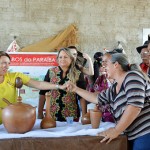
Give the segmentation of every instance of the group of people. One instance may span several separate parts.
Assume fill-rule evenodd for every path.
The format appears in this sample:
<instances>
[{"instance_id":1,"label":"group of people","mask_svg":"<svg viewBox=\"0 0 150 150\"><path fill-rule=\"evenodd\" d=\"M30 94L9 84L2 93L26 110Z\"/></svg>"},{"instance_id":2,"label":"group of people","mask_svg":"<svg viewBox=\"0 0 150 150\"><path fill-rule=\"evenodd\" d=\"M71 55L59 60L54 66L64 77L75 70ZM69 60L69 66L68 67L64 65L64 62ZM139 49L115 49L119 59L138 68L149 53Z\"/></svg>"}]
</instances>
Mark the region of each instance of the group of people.
<instances>
[{"instance_id":1,"label":"group of people","mask_svg":"<svg viewBox=\"0 0 150 150\"><path fill-rule=\"evenodd\" d=\"M93 70L92 61L90 57L86 54L83 54L83 60L78 60L78 53L79 53L76 48L77 47L71 46L67 48L63 48L59 50L57 57L58 66L53 68L49 69L45 77L44 81L50 82L54 84L63 85L69 81L69 80L76 84L81 88L84 89L86 88L84 80L84 74L90 75L94 74ZM82 115L83 115L87 112L87 108L86 101L81 97L80 97L74 93L70 92L67 92L61 89L57 90L53 89L55 90L50 90L51 96L51 102L50 106L51 114L55 120L60 121L66 121L66 117L70 116L74 117L74 121L79 121L80 115L79 101L77 100L80 100L81 107L82 111ZM45 93L49 91L41 90L40 93L38 114L38 118L43 118L43 110L45 102ZM83 64L84 64L84 60L86 60L88 64L88 67L84 67Z\"/></svg>"},{"instance_id":2,"label":"group of people","mask_svg":"<svg viewBox=\"0 0 150 150\"><path fill-rule=\"evenodd\" d=\"M13 103L16 101L15 77L21 77L24 85L42 90L40 92L38 114L38 118L43 118L43 111L45 99L45 93L50 91L51 95L50 110L53 118L58 121L66 121L66 116L73 116L75 121L79 121L80 114L80 110L78 101L80 101L83 116L87 110L87 105L86 101L93 103L101 107L109 104L110 111L116 124L116 126L98 134L100 136L105 137L100 141L109 143L109 142L116 138L121 134L125 134L128 136L129 144L129 148L133 150L148 150L150 146L149 138L150 140L150 80L148 76L150 73L150 41L147 41L143 46L137 47L137 50L141 55L143 61L141 65L130 64L127 55L116 51L116 50L107 52L104 54L100 53L95 61L98 69L94 69L91 58L86 54L82 54L77 51L76 47L72 46L60 49L57 56L58 66L48 70L46 75L44 81L36 81L21 73L9 73L8 70L11 59L7 53L0 51L0 107L6 107L6 104L2 101L3 97ZM87 91L84 79L84 75L91 75L94 82L93 87L100 75L103 75L102 81L106 80L107 82L105 89L100 89L95 84L94 91ZM78 59L78 53L84 58ZM85 62L88 62L88 67L84 67ZM95 78L96 72L100 72L102 74L98 74ZM1 120L1 113L0 115L0 122Z\"/></svg>"},{"instance_id":3,"label":"group of people","mask_svg":"<svg viewBox=\"0 0 150 150\"><path fill-rule=\"evenodd\" d=\"M3 51L0 51L0 106L1 108L5 108L7 105L3 100L3 98L7 100L11 103L15 103L17 100L16 83L16 78L19 77L22 79L23 84L29 87L35 88L43 90L56 89L58 89L58 85L56 84L48 83L50 82L39 81L32 79L28 76L22 73L16 72L11 72L11 74L8 70L11 62L11 59L9 55ZM0 109L0 125L2 122L2 109ZM59 85L59 89L65 89L65 85Z\"/></svg>"}]
</instances>

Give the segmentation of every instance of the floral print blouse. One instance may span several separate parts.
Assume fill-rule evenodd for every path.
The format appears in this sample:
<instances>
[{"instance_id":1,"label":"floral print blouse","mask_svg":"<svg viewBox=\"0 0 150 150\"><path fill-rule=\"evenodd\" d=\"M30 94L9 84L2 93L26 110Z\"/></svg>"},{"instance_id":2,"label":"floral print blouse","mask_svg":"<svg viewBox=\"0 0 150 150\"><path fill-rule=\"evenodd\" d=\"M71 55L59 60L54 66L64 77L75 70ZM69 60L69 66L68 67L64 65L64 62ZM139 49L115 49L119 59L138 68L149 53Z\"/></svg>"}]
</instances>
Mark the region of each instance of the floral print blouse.
<instances>
[{"instance_id":1,"label":"floral print blouse","mask_svg":"<svg viewBox=\"0 0 150 150\"><path fill-rule=\"evenodd\" d=\"M74 121L78 120L79 116L80 118L80 112L77 97L75 93L69 92L64 91L64 90L59 89L57 90L50 90L51 95L50 99L50 110L52 118L58 121L66 121L66 117L70 116L74 117ZM54 84L58 84L62 85L68 81L69 80L68 75L68 71L65 77L63 79L63 70L58 66L59 67L50 68L48 71L46 76L45 77L45 81L46 81L50 82ZM48 91L45 91L41 90L40 93L42 95L43 95ZM81 73L82 72L78 70L79 78L80 80Z\"/></svg>"}]
</instances>

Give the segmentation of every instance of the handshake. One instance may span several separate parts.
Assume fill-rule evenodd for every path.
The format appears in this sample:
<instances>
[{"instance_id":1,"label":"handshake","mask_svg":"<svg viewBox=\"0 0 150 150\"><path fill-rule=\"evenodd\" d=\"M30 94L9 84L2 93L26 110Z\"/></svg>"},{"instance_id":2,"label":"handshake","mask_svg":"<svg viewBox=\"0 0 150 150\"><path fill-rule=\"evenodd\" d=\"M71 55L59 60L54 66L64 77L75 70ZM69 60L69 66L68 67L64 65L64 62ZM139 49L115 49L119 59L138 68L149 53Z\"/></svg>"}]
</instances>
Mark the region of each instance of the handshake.
<instances>
[{"instance_id":1,"label":"handshake","mask_svg":"<svg viewBox=\"0 0 150 150\"><path fill-rule=\"evenodd\" d=\"M70 81L66 82L65 84L61 85L57 85L58 89L65 90L69 92L76 92L77 86L73 83Z\"/></svg>"}]
</instances>

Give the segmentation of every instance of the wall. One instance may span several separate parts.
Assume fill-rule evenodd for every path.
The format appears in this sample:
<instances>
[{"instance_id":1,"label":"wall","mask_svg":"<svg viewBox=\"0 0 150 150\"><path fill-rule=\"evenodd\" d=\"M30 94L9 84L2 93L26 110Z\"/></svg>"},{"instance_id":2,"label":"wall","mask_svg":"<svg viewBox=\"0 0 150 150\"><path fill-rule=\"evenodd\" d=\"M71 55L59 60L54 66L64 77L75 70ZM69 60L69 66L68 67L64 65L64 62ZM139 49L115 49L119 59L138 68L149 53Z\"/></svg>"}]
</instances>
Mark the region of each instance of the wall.
<instances>
[{"instance_id":1,"label":"wall","mask_svg":"<svg viewBox=\"0 0 150 150\"><path fill-rule=\"evenodd\" d=\"M104 48L110 49L114 48L118 41L120 41L130 58L133 62L137 62L140 60L135 48L142 44L142 32L143 28L150 28L150 1L148 0L94 0L29 0L0 0L0 50L6 50L8 46L12 41L14 36L16 34L18 43L21 47L23 47L59 33L62 30L72 23L76 24L78 28L79 43L79 47L85 52L86 52L92 56L97 51L103 51Z\"/></svg>"}]
</instances>

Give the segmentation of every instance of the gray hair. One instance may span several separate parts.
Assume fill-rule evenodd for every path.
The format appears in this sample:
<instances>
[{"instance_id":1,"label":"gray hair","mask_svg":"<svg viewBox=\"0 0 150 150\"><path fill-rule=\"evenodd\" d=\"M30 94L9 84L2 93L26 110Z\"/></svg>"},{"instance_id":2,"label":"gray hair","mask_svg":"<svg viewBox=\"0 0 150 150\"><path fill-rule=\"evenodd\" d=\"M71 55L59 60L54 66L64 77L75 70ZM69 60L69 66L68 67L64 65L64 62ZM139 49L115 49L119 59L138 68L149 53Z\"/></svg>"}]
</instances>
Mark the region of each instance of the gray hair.
<instances>
[{"instance_id":1,"label":"gray hair","mask_svg":"<svg viewBox=\"0 0 150 150\"><path fill-rule=\"evenodd\" d=\"M129 71L130 69L130 65L129 61L127 57L128 56L122 53L115 53L111 55L111 62L116 63L114 62L118 62L121 66L124 72L125 71Z\"/></svg>"},{"instance_id":2,"label":"gray hair","mask_svg":"<svg viewBox=\"0 0 150 150\"><path fill-rule=\"evenodd\" d=\"M140 65L134 64L130 64L128 58L126 54L120 53L113 53L115 54L110 54L111 56L111 62L113 63L118 62L120 64L123 71L136 71L140 73L144 76L146 80L149 80L148 76L143 72L139 66Z\"/></svg>"}]
</instances>

